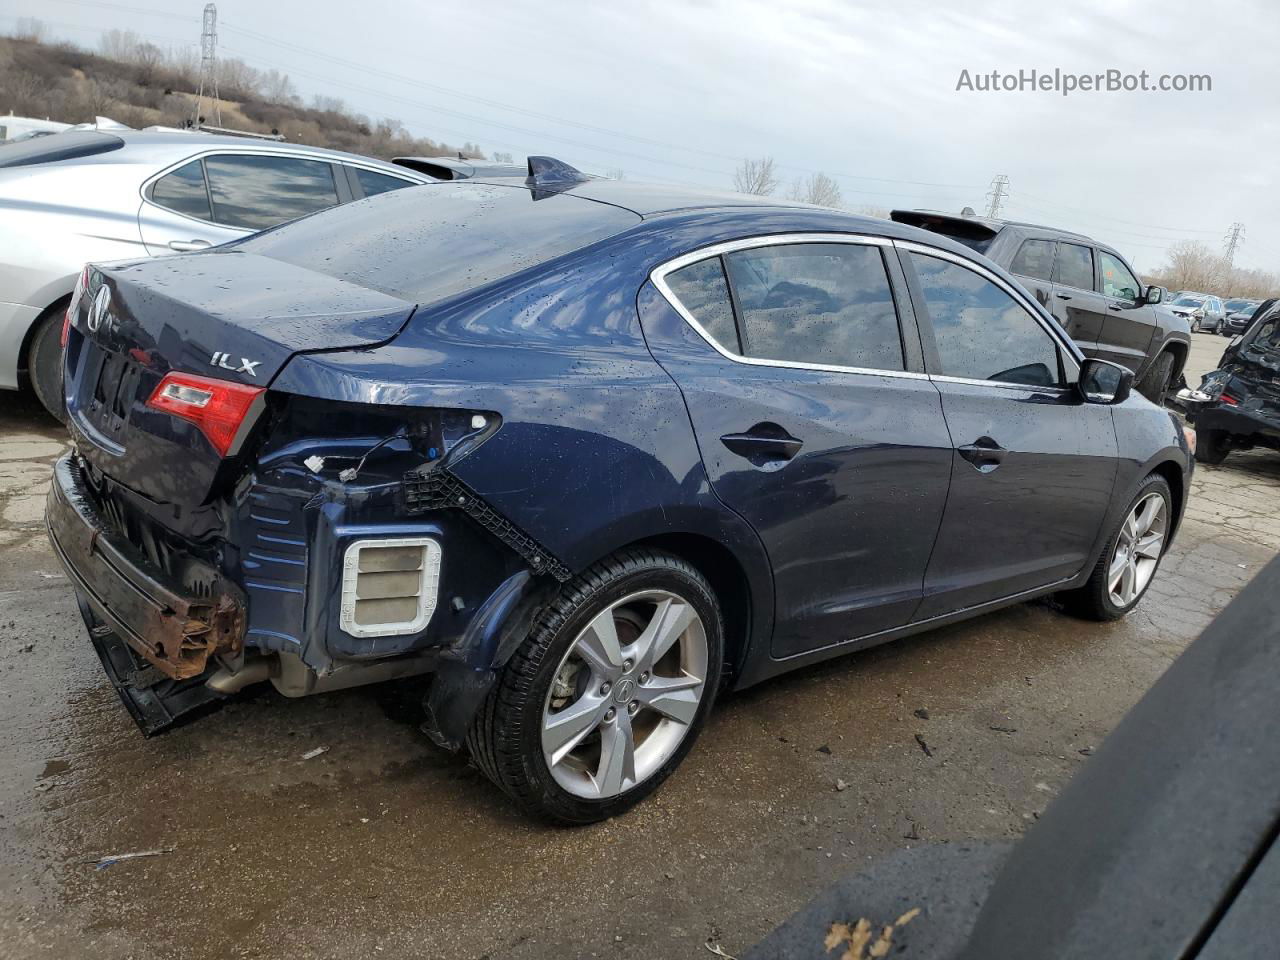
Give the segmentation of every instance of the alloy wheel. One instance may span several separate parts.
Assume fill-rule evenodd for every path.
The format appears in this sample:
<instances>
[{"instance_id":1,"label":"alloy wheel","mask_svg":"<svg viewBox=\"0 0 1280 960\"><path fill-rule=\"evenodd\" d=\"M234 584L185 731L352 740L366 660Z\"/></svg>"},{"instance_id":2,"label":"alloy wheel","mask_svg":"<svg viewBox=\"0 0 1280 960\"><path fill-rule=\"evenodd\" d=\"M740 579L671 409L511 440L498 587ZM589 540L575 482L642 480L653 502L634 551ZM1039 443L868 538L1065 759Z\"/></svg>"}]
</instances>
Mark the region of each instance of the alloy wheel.
<instances>
[{"instance_id":1,"label":"alloy wheel","mask_svg":"<svg viewBox=\"0 0 1280 960\"><path fill-rule=\"evenodd\" d=\"M648 589L613 602L581 630L559 664L543 705L541 739L545 762L557 784L576 796L599 800L618 796L652 776L676 751L693 724L704 693L708 664L708 646L704 624L691 603L673 592Z\"/></svg>"},{"instance_id":2,"label":"alloy wheel","mask_svg":"<svg viewBox=\"0 0 1280 960\"><path fill-rule=\"evenodd\" d=\"M1107 586L1111 602L1118 607L1125 608L1135 602L1151 581L1159 562L1166 538L1168 525L1168 508L1165 498L1153 491L1140 499L1133 507L1121 528L1108 569Z\"/></svg>"}]
</instances>

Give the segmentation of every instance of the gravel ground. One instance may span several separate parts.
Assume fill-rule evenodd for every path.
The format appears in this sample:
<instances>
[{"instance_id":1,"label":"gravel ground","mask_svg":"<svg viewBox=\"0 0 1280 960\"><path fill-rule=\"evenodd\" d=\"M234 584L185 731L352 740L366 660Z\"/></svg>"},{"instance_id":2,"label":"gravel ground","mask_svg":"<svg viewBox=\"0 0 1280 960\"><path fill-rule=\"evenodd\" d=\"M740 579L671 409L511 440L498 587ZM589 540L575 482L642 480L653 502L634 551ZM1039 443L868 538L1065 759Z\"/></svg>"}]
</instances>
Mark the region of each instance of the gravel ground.
<instances>
[{"instance_id":1,"label":"gravel ground","mask_svg":"<svg viewBox=\"0 0 1280 960\"><path fill-rule=\"evenodd\" d=\"M1233 454L1222 467L1198 468L1186 523L1143 605L1123 622L1099 626L1069 619L1045 603L1030 604L806 670L724 700L694 753L664 789L627 817L595 827L560 831L522 821L464 760L437 751L417 732L416 688L392 684L290 702L269 689L253 692L197 723L148 741L139 736L102 675L40 522L50 463L65 446L61 430L26 398L2 394L0 412L0 956L121 958L272 957L702 957L709 938L738 953L837 877L887 852L923 843L1018 837L1120 718L1197 633L1280 547L1280 454ZM1198 335L1188 380L1215 365L1225 340ZM97 869L89 861L112 853L157 849L170 851Z\"/></svg>"}]
</instances>

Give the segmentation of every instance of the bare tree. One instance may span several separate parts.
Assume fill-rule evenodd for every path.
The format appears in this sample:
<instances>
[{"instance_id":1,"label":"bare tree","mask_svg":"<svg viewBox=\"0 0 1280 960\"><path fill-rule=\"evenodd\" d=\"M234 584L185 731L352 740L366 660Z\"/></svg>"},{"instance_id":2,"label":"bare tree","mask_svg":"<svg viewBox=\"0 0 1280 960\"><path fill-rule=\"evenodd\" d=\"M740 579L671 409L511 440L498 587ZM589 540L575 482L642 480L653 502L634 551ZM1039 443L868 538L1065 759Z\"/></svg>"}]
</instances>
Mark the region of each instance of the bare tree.
<instances>
[{"instance_id":1,"label":"bare tree","mask_svg":"<svg viewBox=\"0 0 1280 960\"><path fill-rule=\"evenodd\" d=\"M105 32L100 39L99 48L103 56L115 60L125 62L134 62L136 58L136 53L142 42L139 36L133 31L129 30L112 29Z\"/></svg>"},{"instance_id":2,"label":"bare tree","mask_svg":"<svg viewBox=\"0 0 1280 960\"><path fill-rule=\"evenodd\" d=\"M289 76L275 69L271 69L260 76L260 85L263 97L270 102L282 104L293 104L299 102L298 94Z\"/></svg>"},{"instance_id":3,"label":"bare tree","mask_svg":"<svg viewBox=\"0 0 1280 960\"><path fill-rule=\"evenodd\" d=\"M779 184L775 170L774 158L766 156L758 159L744 159L735 170L733 178L734 188L737 192L764 196L772 194Z\"/></svg>"},{"instance_id":4,"label":"bare tree","mask_svg":"<svg viewBox=\"0 0 1280 960\"><path fill-rule=\"evenodd\" d=\"M135 61L139 67L139 83L143 86L150 86L154 83L158 73L165 61L165 56L162 50L157 46L148 42L143 42L135 49Z\"/></svg>"},{"instance_id":5,"label":"bare tree","mask_svg":"<svg viewBox=\"0 0 1280 960\"><path fill-rule=\"evenodd\" d=\"M495 152L497 151L491 153L491 160L495 163L505 163L509 164L513 162L512 154L508 152Z\"/></svg>"},{"instance_id":6,"label":"bare tree","mask_svg":"<svg viewBox=\"0 0 1280 960\"><path fill-rule=\"evenodd\" d=\"M789 192L789 199L797 200L825 207L839 207L843 201L839 185L830 177L819 171L804 180L795 180Z\"/></svg>"},{"instance_id":7,"label":"bare tree","mask_svg":"<svg viewBox=\"0 0 1280 960\"><path fill-rule=\"evenodd\" d=\"M606 170L605 174L606 178L613 180L621 180L625 178L625 169L618 167L613 167Z\"/></svg>"},{"instance_id":8,"label":"bare tree","mask_svg":"<svg viewBox=\"0 0 1280 960\"><path fill-rule=\"evenodd\" d=\"M1168 250L1168 263L1160 272L1169 285L1176 289L1208 292L1224 279L1225 265L1223 259L1206 244L1200 241L1183 240L1175 243Z\"/></svg>"},{"instance_id":9,"label":"bare tree","mask_svg":"<svg viewBox=\"0 0 1280 960\"><path fill-rule=\"evenodd\" d=\"M31 17L21 17L16 19L12 35L17 39L35 43L43 43L47 41L48 32L45 24L39 18Z\"/></svg>"}]
</instances>

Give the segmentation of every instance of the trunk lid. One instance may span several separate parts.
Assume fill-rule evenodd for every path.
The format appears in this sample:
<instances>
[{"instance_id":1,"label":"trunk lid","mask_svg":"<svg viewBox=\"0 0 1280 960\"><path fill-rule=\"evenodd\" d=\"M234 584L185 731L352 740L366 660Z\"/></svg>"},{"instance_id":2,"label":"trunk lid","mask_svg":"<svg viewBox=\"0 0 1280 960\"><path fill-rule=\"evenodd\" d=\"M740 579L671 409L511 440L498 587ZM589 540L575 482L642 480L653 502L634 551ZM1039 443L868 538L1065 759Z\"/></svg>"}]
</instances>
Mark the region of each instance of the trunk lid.
<instances>
[{"instance_id":1,"label":"trunk lid","mask_svg":"<svg viewBox=\"0 0 1280 960\"><path fill-rule=\"evenodd\" d=\"M185 256L124 263L90 269L87 289L76 299L68 339L65 371L68 417L81 453L92 468L155 501L193 507L206 501L228 471L239 470L235 456L222 457L197 425L166 412L149 408L146 403L167 373L178 372L265 388L294 353L370 346L391 340L403 327L415 307L410 302L304 267L232 249ZM260 402L248 418L261 416Z\"/></svg>"}]
</instances>

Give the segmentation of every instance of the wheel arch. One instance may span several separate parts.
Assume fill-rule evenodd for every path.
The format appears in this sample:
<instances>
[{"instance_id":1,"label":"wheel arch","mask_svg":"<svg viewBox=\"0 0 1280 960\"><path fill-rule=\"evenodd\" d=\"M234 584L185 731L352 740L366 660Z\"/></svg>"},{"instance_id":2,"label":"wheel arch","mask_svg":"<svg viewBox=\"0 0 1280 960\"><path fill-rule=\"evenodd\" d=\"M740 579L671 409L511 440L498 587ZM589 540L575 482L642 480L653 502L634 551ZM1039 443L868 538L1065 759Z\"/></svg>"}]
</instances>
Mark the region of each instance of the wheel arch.
<instances>
[{"instance_id":1,"label":"wheel arch","mask_svg":"<svg viewBox=\"0 0 1280 960\"><path fill-rule=\"evenodd\" d=\"M29 380L30 374L28 361L32 344L37 330L43 321L51 314L56 316L58 312L65 312L70 303L73 290L68 290L50 303L37 314L28 327L23 336L16 360L19 387L29 388L30 384Z\"/></svg>"},{"instance_id":2,"label":"wheel arch","mask_svg":"<svg viewBox=\"0 0 1280 960\"><path fill-rule=\"evenodd\" d=\"M1185 479L1182 468L1173 460L1164 460L1155 464L1148 475L1155 474L1164 479L1169 486L1173 499L1173 528L1170 532L1170 541L1180 523L1186 498Z\"/></svg>"}]
</instances>

